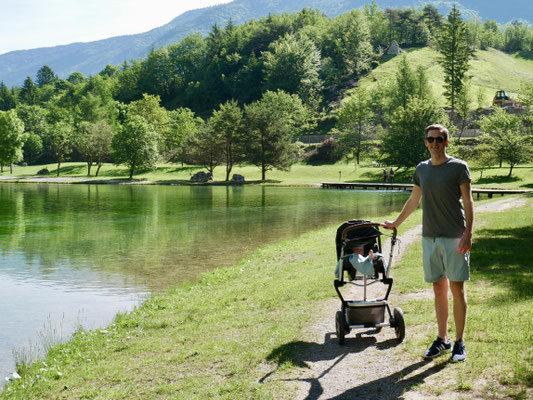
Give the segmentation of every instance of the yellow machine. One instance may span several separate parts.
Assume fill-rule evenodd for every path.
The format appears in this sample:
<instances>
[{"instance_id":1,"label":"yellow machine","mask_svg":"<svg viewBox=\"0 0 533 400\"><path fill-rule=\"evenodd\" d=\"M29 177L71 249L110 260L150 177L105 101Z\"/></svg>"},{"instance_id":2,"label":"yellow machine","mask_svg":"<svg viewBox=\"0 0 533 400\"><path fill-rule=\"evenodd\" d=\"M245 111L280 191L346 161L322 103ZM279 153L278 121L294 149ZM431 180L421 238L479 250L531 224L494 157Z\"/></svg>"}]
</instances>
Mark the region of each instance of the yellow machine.
<instances>
[{"instance_id":1,"label":"yellow machine","mask_svg":"<svg viewBox=\"0 0 533 400\"><path fill-rule=\"evenodd\" d=\"M520 106L520 102L516 99L511 98L507 92L503 90L498 90L500 91L497 91L493 99L493 104L494 106L505 107L511 106L512 107L516 107Z\"/></svg>"}]
</instances>

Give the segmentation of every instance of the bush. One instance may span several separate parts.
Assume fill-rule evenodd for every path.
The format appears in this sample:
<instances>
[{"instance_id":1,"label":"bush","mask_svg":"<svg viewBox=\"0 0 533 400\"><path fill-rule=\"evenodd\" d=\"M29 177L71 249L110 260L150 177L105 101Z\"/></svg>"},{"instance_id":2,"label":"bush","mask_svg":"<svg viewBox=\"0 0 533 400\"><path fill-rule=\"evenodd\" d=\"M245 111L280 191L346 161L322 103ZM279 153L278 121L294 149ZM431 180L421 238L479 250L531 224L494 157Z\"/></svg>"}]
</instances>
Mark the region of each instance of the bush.
<instances>
[{"instance_id":1,"label":"bush","mask_svg":"<svg viewBox=\"0 0 533 400\"><path fill-rule=\"evenodd\" d=\"M338 161L343 157L338 150L335 138L331 137L319 144L315 149L310 152L305 156L307 164L316 165L329 164L333 164Z\"/></svg>"}]
</instances>

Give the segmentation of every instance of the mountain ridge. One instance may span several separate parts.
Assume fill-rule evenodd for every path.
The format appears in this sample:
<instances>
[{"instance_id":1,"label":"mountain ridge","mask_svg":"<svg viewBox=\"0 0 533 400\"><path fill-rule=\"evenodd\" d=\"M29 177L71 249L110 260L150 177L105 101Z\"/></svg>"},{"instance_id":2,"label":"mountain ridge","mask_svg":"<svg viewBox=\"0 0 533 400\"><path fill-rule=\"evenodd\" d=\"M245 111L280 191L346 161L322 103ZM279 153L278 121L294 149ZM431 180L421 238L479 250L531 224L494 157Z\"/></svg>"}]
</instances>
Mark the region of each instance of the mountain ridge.
<instances>
[{"instance_id":1,"label":"mountain ridge","mask_svg":"<svg viewBox=\"0 0 533 400\"><path fill-rule=\"evenodd\" d=\"M73 72L80 72L86 75L98 73L108 64L117 65L130 60L144 58L152 49L178 42L191 33L208 34L214 24L224 25L230 20L237 25L252 19L285 12L296 12L306 7L320 10L330 18L371 2L367 0L291 0L235 0L228 3L188 11L178 16L166 24L142 33L117 36L90 42L82 42L25 50L16 50L0 55L0 80L9 86L20 85L27 76L35 77L38 69L44 65L51 67L61 78L65 78ZM428 2L404 0L390 0L377 3L382 10L388 7L395 8L421 6ZM520 16L527 17L533 16L533 6L523 0L505 6L517 11L520 6ZM486 2L479 0L462 0L459 4L463 10L472 11L468 7L482 7ZM452 2L443 1L430 2L440 8L451 7Z\"/></svg>"}]
</instances>

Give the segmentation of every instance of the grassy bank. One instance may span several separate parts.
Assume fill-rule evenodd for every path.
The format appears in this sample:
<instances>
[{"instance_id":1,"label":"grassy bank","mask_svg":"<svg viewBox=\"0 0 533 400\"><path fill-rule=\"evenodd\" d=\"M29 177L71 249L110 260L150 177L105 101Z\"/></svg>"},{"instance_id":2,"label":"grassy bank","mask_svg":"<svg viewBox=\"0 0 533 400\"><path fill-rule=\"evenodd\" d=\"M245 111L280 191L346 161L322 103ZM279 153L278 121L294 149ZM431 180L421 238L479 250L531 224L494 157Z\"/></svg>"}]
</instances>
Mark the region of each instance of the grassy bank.
<instances>
[{"instance_id":1,"label":"grassy bank","mask_svg":"<svg viewBox=\"0 0 533 400\"><path fill-rule=\"evenodd\" d=\"M300 164L293 165L290 171L281 171L275 170L267 172L267 183L274 184L299 185L308 185L315 184L325 181L340 182L382 182L382 168L374 167L366 162L358 166L352 164L338 163L333 165L324 165L316 166ZM525 164L514 167L512 176L508 177L509 168L505 166L501 168L495 167L483 170L482 177L479 169L472 168L473 186L483 188L529 189L533 187L533 164ZM147 181L164 183L177 182L189 182L191 175L201 170L199 166L184 165L184 166L165 164L154 170L146 170L140 171L134 175L134 182ZM87 167L85 163L63 163L60 172L60 178L85 178L91 181L117 179L128 179L129 173L126 168L109 164L104 165L98 177L94 177L95 168L91 177L87 177ZM56 176L57 164L49 164L37 166L15 166L12 175L24 178L35 177L39 169L46 168L51 172L50 178ZM260 170L254 166L240 166L233 169L232 173L244 175L247 182L261 183L261 177ZM395 182L402 183L411 183L413 170L399 170L395 176ZM214 179L219 182L225 180L225 170L222 166L215 169ZM7 177L11 176L8 169L1 175Z\"/></svg>"},{"instance_id":2,"label":"grassy bank","mask_svg":"<svg viewBox=\"0 0 533 400\"><path fill-rule=\"evenodd\" d=\"M7 386L0 399L143 399L194 398L245 399L292 398L283 381L278 379L263 380L267 375L285 373L299 366L293 356L296 350L285 345L301 341L303 331L313 324L315 312L325 299L335 297L332 285L332 273L335 263L334 236L335 226L262 248L233 266L206 273L197 283L184 285L164 295L154 297L133 312L118 316L113 324L105 329L77 332L71 341L53 348L46 359L19 369L22 378ZM447 377L434 392L452 385L451 390L468 392L482 379L497 384L488 387L488 394L498 394L501 389L516 397L523 396L525 387L533 385L532 354L532 279L528 250L533 244L533 215L522 212L533 205L531 197L525 209L478 216L475 238L476 251L472 255L473 281L468 287L470 303L468 335L468 360L465 364L449 366ZM432 299L409 300L403 304L408 330L406 341L398 349L418 361L422 349L432 340L434 319ZM394 267L395 292L411 293L428 288L422 281L420 246L415 242L402 262ZM419 212L402 225L402 231L421 222ZM431 390L423 386L411 390Z\"/></svg>"},{"instance_id":3,"label":"grassy bank","mask_svg":"<svg viewBox=\"0 0 533 400\"><path fill-rule=\"evenodd\" d=\"M510 55L494 49L476 51L470 63L470 69L468 73L471 78L472 92L475 98L474 106L489 107L492 103L493 96L497 90L506 90L516 96L520 90L522 83L533 79L533 61L514 55ZM445 106L443 93L444 77L438 61L439 53L430 47L405 49L403 53L412 69L416 70L419 66L424 69L434 95L442 102L441 106ZM395 75L402 57L393 57L387 61L382 63L361 80L362 87L371 88ZM482 104L477 104L477 96L481 93Z\"/></svg>"}]
</instances>

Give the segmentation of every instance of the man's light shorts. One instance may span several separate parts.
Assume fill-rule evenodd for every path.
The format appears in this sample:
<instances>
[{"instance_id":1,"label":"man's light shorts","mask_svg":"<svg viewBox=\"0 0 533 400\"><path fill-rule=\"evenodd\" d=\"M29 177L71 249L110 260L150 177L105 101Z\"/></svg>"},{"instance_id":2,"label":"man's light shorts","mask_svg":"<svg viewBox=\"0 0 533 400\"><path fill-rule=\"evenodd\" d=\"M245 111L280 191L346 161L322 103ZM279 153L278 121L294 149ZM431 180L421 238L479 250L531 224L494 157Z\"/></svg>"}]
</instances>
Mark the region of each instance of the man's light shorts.
<instances>
[{"instance_id":1,"label":"man's light shorts","mask_svg":"<svg viewBox=\"0 0 533 400\"><path fill-rule=\"evenodd\" d=\"M434 237L422 237L423 253L423 262L425 281L429 283L433 283L446 276L451 281L460 282L470 280L469 262L470 256L469 252L463 254L458 251L459 238Z\"/></svg>"}]
</instances>

